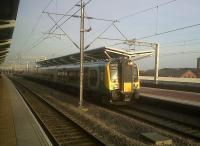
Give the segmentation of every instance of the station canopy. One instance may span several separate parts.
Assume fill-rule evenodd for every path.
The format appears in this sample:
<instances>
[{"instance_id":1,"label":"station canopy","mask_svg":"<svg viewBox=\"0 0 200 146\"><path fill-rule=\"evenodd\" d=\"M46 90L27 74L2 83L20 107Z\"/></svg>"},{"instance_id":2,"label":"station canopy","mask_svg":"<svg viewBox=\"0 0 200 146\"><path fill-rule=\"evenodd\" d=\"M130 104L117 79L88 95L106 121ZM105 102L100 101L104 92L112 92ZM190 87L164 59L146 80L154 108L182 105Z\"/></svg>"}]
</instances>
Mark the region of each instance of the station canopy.
<instances>
[{"instance_id":1,"label":"station canopy","mask_svg":"<svg viewBox=\"0 0 200 146\"><path fill-rule=\"evenodd\" d=\"M91 62L108 61L114 59L120 58L122 57L126 57L129 59L134 61L137 60L150 56L154 53L154 50L142 51L137 51L120 49L107 47L100 47L100 48L84 51L84 63ZM73 54L72 54L60 57L50 59L42 61L37 62L40 68L41 67L56 66L60 65L75 64L80 63L80 53L75 53Z\"/></svg>"},{"instance_id":2,"label":"station canopy","mask_svg":"<svg viewBox=\"0 0 200 146\"><path fill-rule=\"evenodd\" d=\"M11 44L11 40L13 32L15 26L15 22L17 14L18 4L19 4L19 0L1 0L0 3L0 64L3 63L9 51L8 49L9 49Z\"/></svg>"}]
</instances>

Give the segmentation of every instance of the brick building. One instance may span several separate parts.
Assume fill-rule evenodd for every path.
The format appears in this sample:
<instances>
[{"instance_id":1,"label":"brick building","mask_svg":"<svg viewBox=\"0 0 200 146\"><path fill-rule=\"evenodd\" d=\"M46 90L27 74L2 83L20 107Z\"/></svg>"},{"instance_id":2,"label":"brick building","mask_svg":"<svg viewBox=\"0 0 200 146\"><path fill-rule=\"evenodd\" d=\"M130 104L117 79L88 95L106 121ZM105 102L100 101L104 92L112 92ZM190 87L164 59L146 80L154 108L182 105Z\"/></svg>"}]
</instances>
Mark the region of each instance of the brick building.
<instances>
[{"instance_id":1,"label":"brick building","mask_svg":"<svg viewBox=\"0 0 200 146\"><path fill-rule=\"evenodd\" d=\"M195 68L162 68L164 69L160 69L159 72L159 76L162 77L173 77L188 78L197 78L197 69ZM142 76L153 76L154 74L154 70L148 70L146 71L141 71L140 74Z\"/></svg>"},{"instance_id":2,"label":"brick building","mask_svg":"<svg viewBox=\"0 0 200 146\"><path fill-rule=\"evenodd\" d=\"M180 76L182 78L198 78L196 77L198 76L191 71L189 70L187 71Z\"/></svg>"}]
</instances>

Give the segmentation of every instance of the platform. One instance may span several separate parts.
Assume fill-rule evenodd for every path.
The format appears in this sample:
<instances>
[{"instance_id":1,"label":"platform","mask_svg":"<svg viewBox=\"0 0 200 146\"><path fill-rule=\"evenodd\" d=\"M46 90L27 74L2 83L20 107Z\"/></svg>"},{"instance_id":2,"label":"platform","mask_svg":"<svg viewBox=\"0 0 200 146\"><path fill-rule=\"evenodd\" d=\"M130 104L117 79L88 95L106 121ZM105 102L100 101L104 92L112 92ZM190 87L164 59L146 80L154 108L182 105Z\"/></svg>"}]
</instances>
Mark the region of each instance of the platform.
<instances>
[{"instance_id":1,"label":"platform","mask_svg":"<svg viewBox=\"0 0 200 146\"><path fill-rule=\"evenodd\" d=\"M6 76L2 75L0 79L0 146L46 146L51 145L51 144L47 137L35 118L34 117L25 103L23 99L18 92L13 84Z\"/></svg>"},{"instance_id":2,"label":"platform","mask_svg":"<svg viewBox=\"0 0 200 146\"><path fill-rule=\"evenodd\" d=\"M200 107L200 93L190 92L180 91L165 89L154 88L146 87L142 87L141 90L141 95L146 97L158 99L163 100L169 101L177 103L181 103L182 104L195 106Z\"/></svg>"},{"instance_id":3,"label":"platform","mask_svg":"<svg viewBox=\"0 0 200 146\"><path fill-rule=\"evenodd\" d=\"M200 78L185 78L171 77L159 77L158 80L160 82L164 82L168 83L170 82L176 84L181 83L185 83L193 85L194 84L200 84ZM154 82L154 77L152 76L140 76L140 79L144 81Z\"/></svg>"}]
</instances>

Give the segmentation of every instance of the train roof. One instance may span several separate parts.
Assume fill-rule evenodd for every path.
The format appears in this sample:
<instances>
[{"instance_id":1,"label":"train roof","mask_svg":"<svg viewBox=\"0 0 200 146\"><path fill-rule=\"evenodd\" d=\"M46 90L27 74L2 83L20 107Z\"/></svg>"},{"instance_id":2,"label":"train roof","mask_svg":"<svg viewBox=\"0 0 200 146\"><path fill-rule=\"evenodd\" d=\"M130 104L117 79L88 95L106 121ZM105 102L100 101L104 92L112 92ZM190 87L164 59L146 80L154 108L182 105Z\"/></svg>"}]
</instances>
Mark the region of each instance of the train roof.
<instances>
[{"instance_id":1,"label":"train roof","mask_svg":"<svg viewBox=\"0 0 200 146\"><path fill-rule=\"evenodd\" d=\"M109 60L116 59L120 58L124 56L129 58L132 60L136 60L149 56L153 54L154 50L142 51L137 51L120 49L107 47L100 47L100 48L84 51L84 61L85 63L92 62L108 62ZM38 62L36 63L41 67L58 66L62 65L75 64L79 64L80 60L80 53L76 53L72 54L50 59Z\"/></svg>"},{"instance_id":2,"label":"train roof","mask_svg":"<svg viewBox=\"0 0 200 146\"><path fill-rule=\"evenodd\" d=\"M40 68L42 69L71 69L78 68L81 66L78 64L66 64L68 65L64 65L50 66L46 66ZM109 62L102 62L104 61L100 62L88 63L84 63L84 67L100 67L104 66Z\"/></svg>"}]
</instances>

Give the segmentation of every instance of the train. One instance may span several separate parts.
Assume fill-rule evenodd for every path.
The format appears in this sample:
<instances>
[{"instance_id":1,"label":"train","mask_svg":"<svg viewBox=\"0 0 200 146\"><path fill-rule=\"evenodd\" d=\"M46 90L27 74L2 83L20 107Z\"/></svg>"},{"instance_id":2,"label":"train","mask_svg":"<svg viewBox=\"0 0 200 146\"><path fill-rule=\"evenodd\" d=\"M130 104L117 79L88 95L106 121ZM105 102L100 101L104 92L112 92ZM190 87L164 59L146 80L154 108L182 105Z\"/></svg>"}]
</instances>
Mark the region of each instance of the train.
<instances>
[{"instance_id":1,"label":"train","mask_svg":"<svg viewBox=\"0 0 200 146\"><path fill-rule=\"evenodd\" d=\"M123 49L119 49L107 47L102 47L97 49L89 50L84 52L84 81L83 79L84 98L95 100L99 102L113 104L126 104L131 103L139 99L140 95L140 88L139 69L135 61L143 58L152 55L153 51L152 50L146 51L128 51ZM41 61L37 62L38 66L36 69L27 71L22 75L25 77L31 79L37 80L43 82L48 83L48 85L52 85L56 88L63 89L69 91L74 91L77 93L79 92L80 82L80 53L75 53L68 55L59 57Z\"/></svg>"},{"instance_id":2,"label":"train","mask_svg":"<svg viewBox=\"0 0 200 146\"><path fill-rule=\"evenodd\" d=\"M104 103L117 104L130 103L139 98L140 83L139 78L139 70L136 64L126 59L117 59L110 61L104 61L85 63L84 66L84 94ZM80 64L70 64L68 65L59 65L55 66L41 67L34 71L29 71L25 73L25 76L29 78L40 80L51 83L51 84L64 86L66 88L74 89L78 91L80 82L79 83L80 75Z\"/></svg>"}]
</instances>

